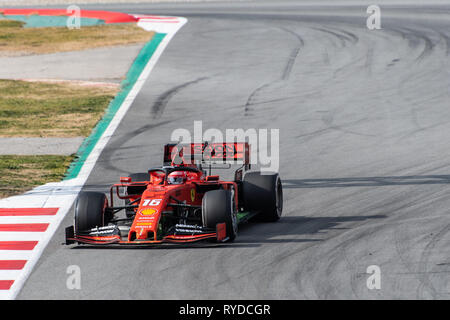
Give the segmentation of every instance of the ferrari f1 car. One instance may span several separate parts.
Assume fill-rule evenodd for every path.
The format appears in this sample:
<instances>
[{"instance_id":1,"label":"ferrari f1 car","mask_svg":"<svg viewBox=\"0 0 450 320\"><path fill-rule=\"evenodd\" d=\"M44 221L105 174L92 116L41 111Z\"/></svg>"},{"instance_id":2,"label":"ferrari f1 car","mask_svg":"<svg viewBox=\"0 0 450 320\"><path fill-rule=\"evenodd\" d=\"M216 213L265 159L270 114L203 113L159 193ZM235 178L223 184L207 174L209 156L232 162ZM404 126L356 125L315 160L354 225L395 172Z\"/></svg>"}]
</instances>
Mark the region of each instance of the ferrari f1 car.
<instances>
[{"instance_id":1,"label":"ferrari f1 car","mask_svg":"<svg viewBox=\"0 0 450 320\"><path fill-rule=\"evenodd\" d=\"M66 244L98 244L146 245L170 242L181 243L209 240L216 242L232 242L237 235L238 225L250 219L271 222L279 220L282 214L283 202L282 183L278 173L263 174L258 171L250 171L249 153L249 143L233 143L167 144L164 148L164 166L149 169L148 172L131 174L120 178L120 183L110 186L109 199L103 192L81 192L76 201L74 209L74 225L66 228ZM234 181L223 181L216 175L211 175L211 168L220 162L223 168L231 168L232 163L242 165L234 172ZM121 202L120 206L114 205L118 198ZM210 167L207 175L206 165ZM119 216L119 211L126 212Z\"/></svg>"}]
</instances>

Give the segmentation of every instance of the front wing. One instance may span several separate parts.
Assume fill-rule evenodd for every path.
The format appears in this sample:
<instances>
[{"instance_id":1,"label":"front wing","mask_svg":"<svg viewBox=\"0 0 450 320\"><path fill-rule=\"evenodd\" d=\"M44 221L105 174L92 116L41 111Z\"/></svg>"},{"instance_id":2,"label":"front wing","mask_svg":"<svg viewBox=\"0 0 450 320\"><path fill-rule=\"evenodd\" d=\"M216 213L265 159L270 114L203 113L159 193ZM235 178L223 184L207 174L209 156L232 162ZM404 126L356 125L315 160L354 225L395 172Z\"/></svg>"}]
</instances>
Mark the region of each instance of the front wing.
<instances>
[{"instance_id":1,"label":"front wing","mask_svg":"<svg viewBox=\"0 0 450 320\"><path fill-rule=\"evenodd\" d=\"M120 232L117 226L111 226L96 228L85 232L75 233L74 231L74 227L72 226L66 228L66 244L68 245L76 243L80 244L103 245L110 245L114 244L123 245L150 245L166 243L189 243L201 241L209 239L214 239L219 242L223 242L227 241L226 230L226 223L220 223L216 225L216 230L212 229L212 230L207 229L201 230L196 229L195 233L189 234L189 230L185 230L184 234L174 234L168 235L159 240L134 240L136 241L121 240Z\"/></svg>"}]
</instances>

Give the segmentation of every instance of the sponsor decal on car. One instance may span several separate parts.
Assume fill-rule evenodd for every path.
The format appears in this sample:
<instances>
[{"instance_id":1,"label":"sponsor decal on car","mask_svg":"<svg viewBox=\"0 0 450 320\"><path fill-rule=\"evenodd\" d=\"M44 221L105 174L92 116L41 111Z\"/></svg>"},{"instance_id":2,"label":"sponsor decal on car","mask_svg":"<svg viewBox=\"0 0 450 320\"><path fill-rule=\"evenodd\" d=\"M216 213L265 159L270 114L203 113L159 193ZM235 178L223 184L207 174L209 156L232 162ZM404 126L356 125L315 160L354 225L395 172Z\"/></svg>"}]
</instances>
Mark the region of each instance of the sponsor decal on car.
<instances>
[{"instance_id":1,"label":"sponsor decal on car","mask_svg":"<svg viewBox=\"0 0 450 320\"><path fill-rule=\"evenodd\" d=\"M162 199L145 199L143 203L143 206L157 206L161 203Z\"/></svg>"},{"instance_id":2,"label":"sponsor decal on car","mask_svg":"<svg viewBox=\"0 0 450 320\"><path fill-rule=\"evenodd\" d=\"M153 214L157 212L157 210L155 209L143 209L139 212L143 215L146 216L154 215Z\"/></svg>"},{"instance_id":3,"label":"sponsor decal on car","mask_svg":"<svg viewBox=\"0 0 450 320\"><path fill-rule=\"evenodd\" d=\"M201 230L189 229L184 229L176 228L175 230L176 232L187 233L191 234L196 233L205 233Z\"/></svg>"},{"instance_id":4,"label":"sponsor decal on car","mask_svg":"<svg viewBox=\"0 0 450 320\"><path fill-rule=\"evenodd\" d=\"M140 221L154 221L155 219L155 217L153 216L141 216L137 219Z\"/></svg>"},{"instance_id":5,"label":"sponsor decal on car","mask_svg":"<svg viewBox=\"0 0 450 320\"><path fill-rule=\"evenodd\" d=\"M175 227L178 228L183 228L198 229L203 229L203 227L198 225L194 225L180 224L176 224Z\"/></svg>"},{"instance_id":6,"label":"sponsor decal on car","mask_svg":"<svg viewBox=\"0 0 450 320\"><path fill-rule=\"evenodd\" d=\"M145 222L140 222L135 226L146 226L151 227L153 223Z\"/></svg>"}]
</instances>

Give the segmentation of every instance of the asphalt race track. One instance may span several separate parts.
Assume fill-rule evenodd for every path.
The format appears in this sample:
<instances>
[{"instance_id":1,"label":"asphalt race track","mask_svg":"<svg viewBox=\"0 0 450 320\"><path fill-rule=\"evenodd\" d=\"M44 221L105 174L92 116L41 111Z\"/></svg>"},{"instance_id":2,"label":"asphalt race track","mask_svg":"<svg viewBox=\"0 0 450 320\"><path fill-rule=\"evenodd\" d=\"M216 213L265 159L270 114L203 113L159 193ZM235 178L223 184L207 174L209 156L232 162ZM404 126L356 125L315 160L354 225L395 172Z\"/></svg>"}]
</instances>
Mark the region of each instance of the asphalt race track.
<instances>
[{"instance_id":1,"label":"asphalt race track","mask_svg":"<svg viewBox=\"0 0 450 320\"><path fill-rule=\"evenodd\" d=\"M89 177L86 189L104 191L122 175L161 165L162 148L175 128L193 129L194 120L203 120L203 128L280 128L280 172L284 185L284 217L277 223L243 225L235 243L213 247L201 247L145 249L94 249L83 246L72 248L64 246L64 227L72 224L73 214L68 215L48 246L18 297L22 299L394 299L450 299L450 293L450 18L450 5L420 7L413 5L382 6L382 30L368 30L366 26L366 5L357 4L304 6L300 2L275 1L250 3L102 5L86 7L146 14L178 15L190 19L169 45ZM66 269L70 264L81 267L81 290L68 290ZM369 290L366 284L370 264L381 268L381 289Z\"/></svg>"}]
</instances>

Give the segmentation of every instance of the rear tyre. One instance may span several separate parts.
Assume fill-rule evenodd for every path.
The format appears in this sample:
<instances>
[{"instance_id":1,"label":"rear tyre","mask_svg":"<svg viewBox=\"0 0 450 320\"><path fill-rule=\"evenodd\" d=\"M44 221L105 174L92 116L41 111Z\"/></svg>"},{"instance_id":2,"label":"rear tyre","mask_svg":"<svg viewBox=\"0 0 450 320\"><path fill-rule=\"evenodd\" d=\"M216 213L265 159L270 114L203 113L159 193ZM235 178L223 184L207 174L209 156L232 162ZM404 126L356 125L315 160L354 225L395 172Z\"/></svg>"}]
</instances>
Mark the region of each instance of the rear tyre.
<instances>
[{"instance_id":1,"label":"rear tyre","mask_svg":"<svg viewBox=\"0 0 450 320\"><path fill-rule=\"evenodd\" d=\"M234 199L230 191L226 190L215 190L206 192L202 200L202 218L204 227L216 229L216 225L220 223L226 223L226 235L228 238L227 242L232 242L236 238L237 232L237 220L234 208Z\"/></svg>"},{"instance_id":2,"label":"rear tyre","mask_svg":"<svg viewBox=\"0 0 450 320\"><path fill-rule=\"evenodd\" d=\"M149 179L149 174L147 173L134 173L129 175L130 179L131 178L132 182L144 181L148 181ZM131 187L127 187L127 193L128 195L135 194L140 194L147 188L144 186L129 186ZM126 209L125 211L128 218L132 217L135 213L134 209ZM129 205L130 201L129 199L125 199L125 205Z\"/></svg>"},{"instance_id":3,"label":"rear tyre","mask_svg":"<svg viewBox=\"0 0 450 320\"><path fill-rule=\"evenodd\" d=\"M107 224L111 218L105 215L105 211L108 205L108 202L105 194L98 192L80 192L75 204L75 232L85 231L97 227L101 227L107 225Z\"/></svg>"},{"instance_id":4,"label":"rear tyre","mask_svg":"<svg viewBox=\"0 0 450 320\"><path fill-rule=\"evenodd\" d=\"M278 173L267 174L263 175L259 172L249 172L245 174L242 187L243 193L244 210L253 212L258 211L257 220L268 222L275 222L281 218L283 206L283 193L281 180Z\"/></svg>"}]
</instances>

